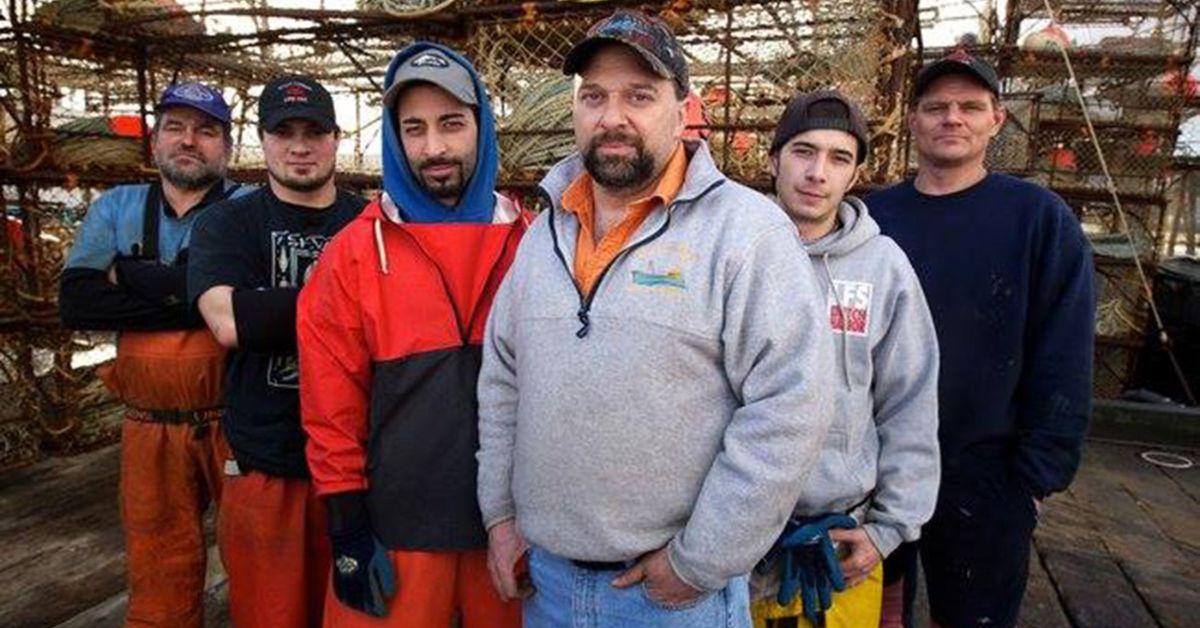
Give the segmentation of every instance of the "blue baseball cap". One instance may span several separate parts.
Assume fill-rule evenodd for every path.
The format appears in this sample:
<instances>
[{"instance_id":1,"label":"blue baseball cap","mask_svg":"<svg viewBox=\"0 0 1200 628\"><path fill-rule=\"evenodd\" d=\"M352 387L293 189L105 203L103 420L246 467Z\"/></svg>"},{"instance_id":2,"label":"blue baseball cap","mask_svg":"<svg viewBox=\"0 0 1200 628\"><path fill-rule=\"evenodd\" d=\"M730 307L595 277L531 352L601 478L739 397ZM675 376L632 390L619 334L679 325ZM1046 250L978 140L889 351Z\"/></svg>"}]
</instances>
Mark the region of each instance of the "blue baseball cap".
<instances>
[{"instance_id":1,"label":"blue baseball cap","mask_svg":"<svg viewBox=\"0 0 1200 628\"><path fill-rule=\"evenodd\" d=\"M155 112L159 113L165 108L175 106L186 106L200 111L216 119L226 126L231 125L231 112L230 108L219 91L205 85L195 82L174 83L164 90L155 108Z\"/></svg>"}]
</instances>

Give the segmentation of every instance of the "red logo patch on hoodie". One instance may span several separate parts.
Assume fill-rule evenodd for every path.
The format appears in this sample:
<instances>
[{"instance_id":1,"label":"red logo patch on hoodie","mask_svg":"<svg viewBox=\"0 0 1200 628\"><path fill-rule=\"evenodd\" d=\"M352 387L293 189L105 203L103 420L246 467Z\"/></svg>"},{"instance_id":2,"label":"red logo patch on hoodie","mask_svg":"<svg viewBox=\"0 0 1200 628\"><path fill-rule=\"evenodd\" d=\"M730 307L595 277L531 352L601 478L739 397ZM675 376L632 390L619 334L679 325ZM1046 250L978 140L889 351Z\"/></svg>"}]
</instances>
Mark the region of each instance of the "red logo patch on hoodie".
<instances>
[{"instance_id":1,"label":"red logo patch on hoodie","mask_svg":"<svg viewBox=\"0 0 1200 628\"><path fill-rule=\"evenodd\" d=\"M869 315L873 291L873 284L865 282L834 280L833 285L827 296L828 307L831 327L833 331L853 335L866 336L869 329Z\"/></svg>"}]
</instances>

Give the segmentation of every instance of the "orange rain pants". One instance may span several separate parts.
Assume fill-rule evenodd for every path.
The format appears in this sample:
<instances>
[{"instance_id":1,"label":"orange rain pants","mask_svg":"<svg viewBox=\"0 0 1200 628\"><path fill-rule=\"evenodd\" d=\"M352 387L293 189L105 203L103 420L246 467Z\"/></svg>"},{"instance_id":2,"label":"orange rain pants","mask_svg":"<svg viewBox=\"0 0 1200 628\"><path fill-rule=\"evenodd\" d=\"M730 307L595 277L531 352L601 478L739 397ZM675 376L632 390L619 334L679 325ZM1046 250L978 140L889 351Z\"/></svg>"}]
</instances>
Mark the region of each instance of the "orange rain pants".
<instances>
[{"instance_id":1,"label":"orange rain pants","mask_svg":"<svg viewBox=\"0 0 1200 628\"><path fill-rule=\"evenodd\" d=\"M243 474L226 475L222 506L218 523L218 539L222 561L228 574L230 611L233 625L239 628L314 628L321 625L326 592L329 585L331 557L323 506L308 480L275 477L252 471Z\"/></svg>"},{"instance_id":2,"label":"orange rain pants","mask_svg":"<svg viewBox=\"0 0 1200 628\"><path fill-rule=\"evenodd\" d=\"M116 362L97 371L106 384L129 406L122 428L119 502L125 534L129 598L125 626L196 628L202 627L206 550L202 519L210 502L217 503L222 495L220 469L227 453L218 422L224 371L224 351L205 330L149 332L124 332L118 337Z\"/></svg>"},{"instance_id":3,"label":"orange rain pants","mask_svg":"<svg viewBox=\"0 0 1200 628\"><path fill-rule=\"evenodd\" d=\"M326 605L325 628L447 628L457 614L461 614L460 628L519 628L521 624L521 601L502 602L491 581L487 567L487 554L485 550L455 552L389 551L397 581L396 595L390 600L388 616L376 618L345 606L338 600L330 585Z\"/></svg>"}]
</instances>

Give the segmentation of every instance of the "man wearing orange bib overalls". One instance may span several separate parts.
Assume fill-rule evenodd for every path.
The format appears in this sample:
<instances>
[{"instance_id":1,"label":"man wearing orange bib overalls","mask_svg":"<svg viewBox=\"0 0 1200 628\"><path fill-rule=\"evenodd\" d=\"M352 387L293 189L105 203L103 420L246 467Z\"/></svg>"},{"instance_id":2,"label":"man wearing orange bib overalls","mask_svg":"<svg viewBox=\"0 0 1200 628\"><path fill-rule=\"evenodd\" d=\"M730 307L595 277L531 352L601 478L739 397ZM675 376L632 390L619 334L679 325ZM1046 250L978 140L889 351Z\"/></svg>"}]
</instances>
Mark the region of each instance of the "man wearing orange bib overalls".
<instances>
[{"instance_id":1,"label":"man wearing orange bib overalls","mask_svg":"<svg viewBox=\"0 0 1200 628\"><path fill-rule=\"evenodd\" d=\"M186 299L187 258L192 224L209 205L246 191L224 178L231 148L230 110L219 92L202 84L182 83L166 88L157 106L151 146L161 179L155 183L114 187L92 204L78 233L62 274L59 303L63 325L76 330L118 330L116 363L99 371L102 378L127 406L121 437L120 506L125 533L129 594L126 626L198 627L202 625L206 550L201 519L209 503L220 500L220 467L227 453L219 425L225 354Z\"/></svg>"}]
</instances>

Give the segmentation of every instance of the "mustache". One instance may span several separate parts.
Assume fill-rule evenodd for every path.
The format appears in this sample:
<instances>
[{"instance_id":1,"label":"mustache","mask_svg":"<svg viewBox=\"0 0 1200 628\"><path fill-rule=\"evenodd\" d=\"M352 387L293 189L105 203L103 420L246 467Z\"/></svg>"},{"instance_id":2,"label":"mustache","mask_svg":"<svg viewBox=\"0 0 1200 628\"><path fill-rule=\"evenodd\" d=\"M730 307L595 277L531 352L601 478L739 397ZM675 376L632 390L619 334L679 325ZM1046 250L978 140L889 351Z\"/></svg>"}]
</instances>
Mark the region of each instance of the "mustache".
<instances>
[{"instance_id":1,"label":"mustache","mask_svg":"<svg viewBox=\"0 0 1200 628\"><path fill-rule=\"evenodd\" d=\"M200 151L192 149L181 148L170 152L168 156L172 158L185 155L195 157L201 160L204 160L204 155Z\"/></svg>"},{"instance_id":2,"label":"mustache","mask_svg":"<svg viewBox=\"0 0 1200 628\"><path fill-rule=\"evenodd\" d=\"M418 163L416 169L421 170L430 167L443 166L447 165L452 166L462 166L462 161L457 159L447 158L432 158Z\"/></svg>"},{"instance_id":3,"label":"mustache","mask_svg":"<svg viewBox=\"0 0 1200 628\"><path fill-rule=\"evenodd\" d=\"M619 142L641 148L643 143L641 137L633 134L628 134L617 131L606 131L593 138L590 144L593 149L604 143L615 143Z\"/></svg>"}]
</instances>

